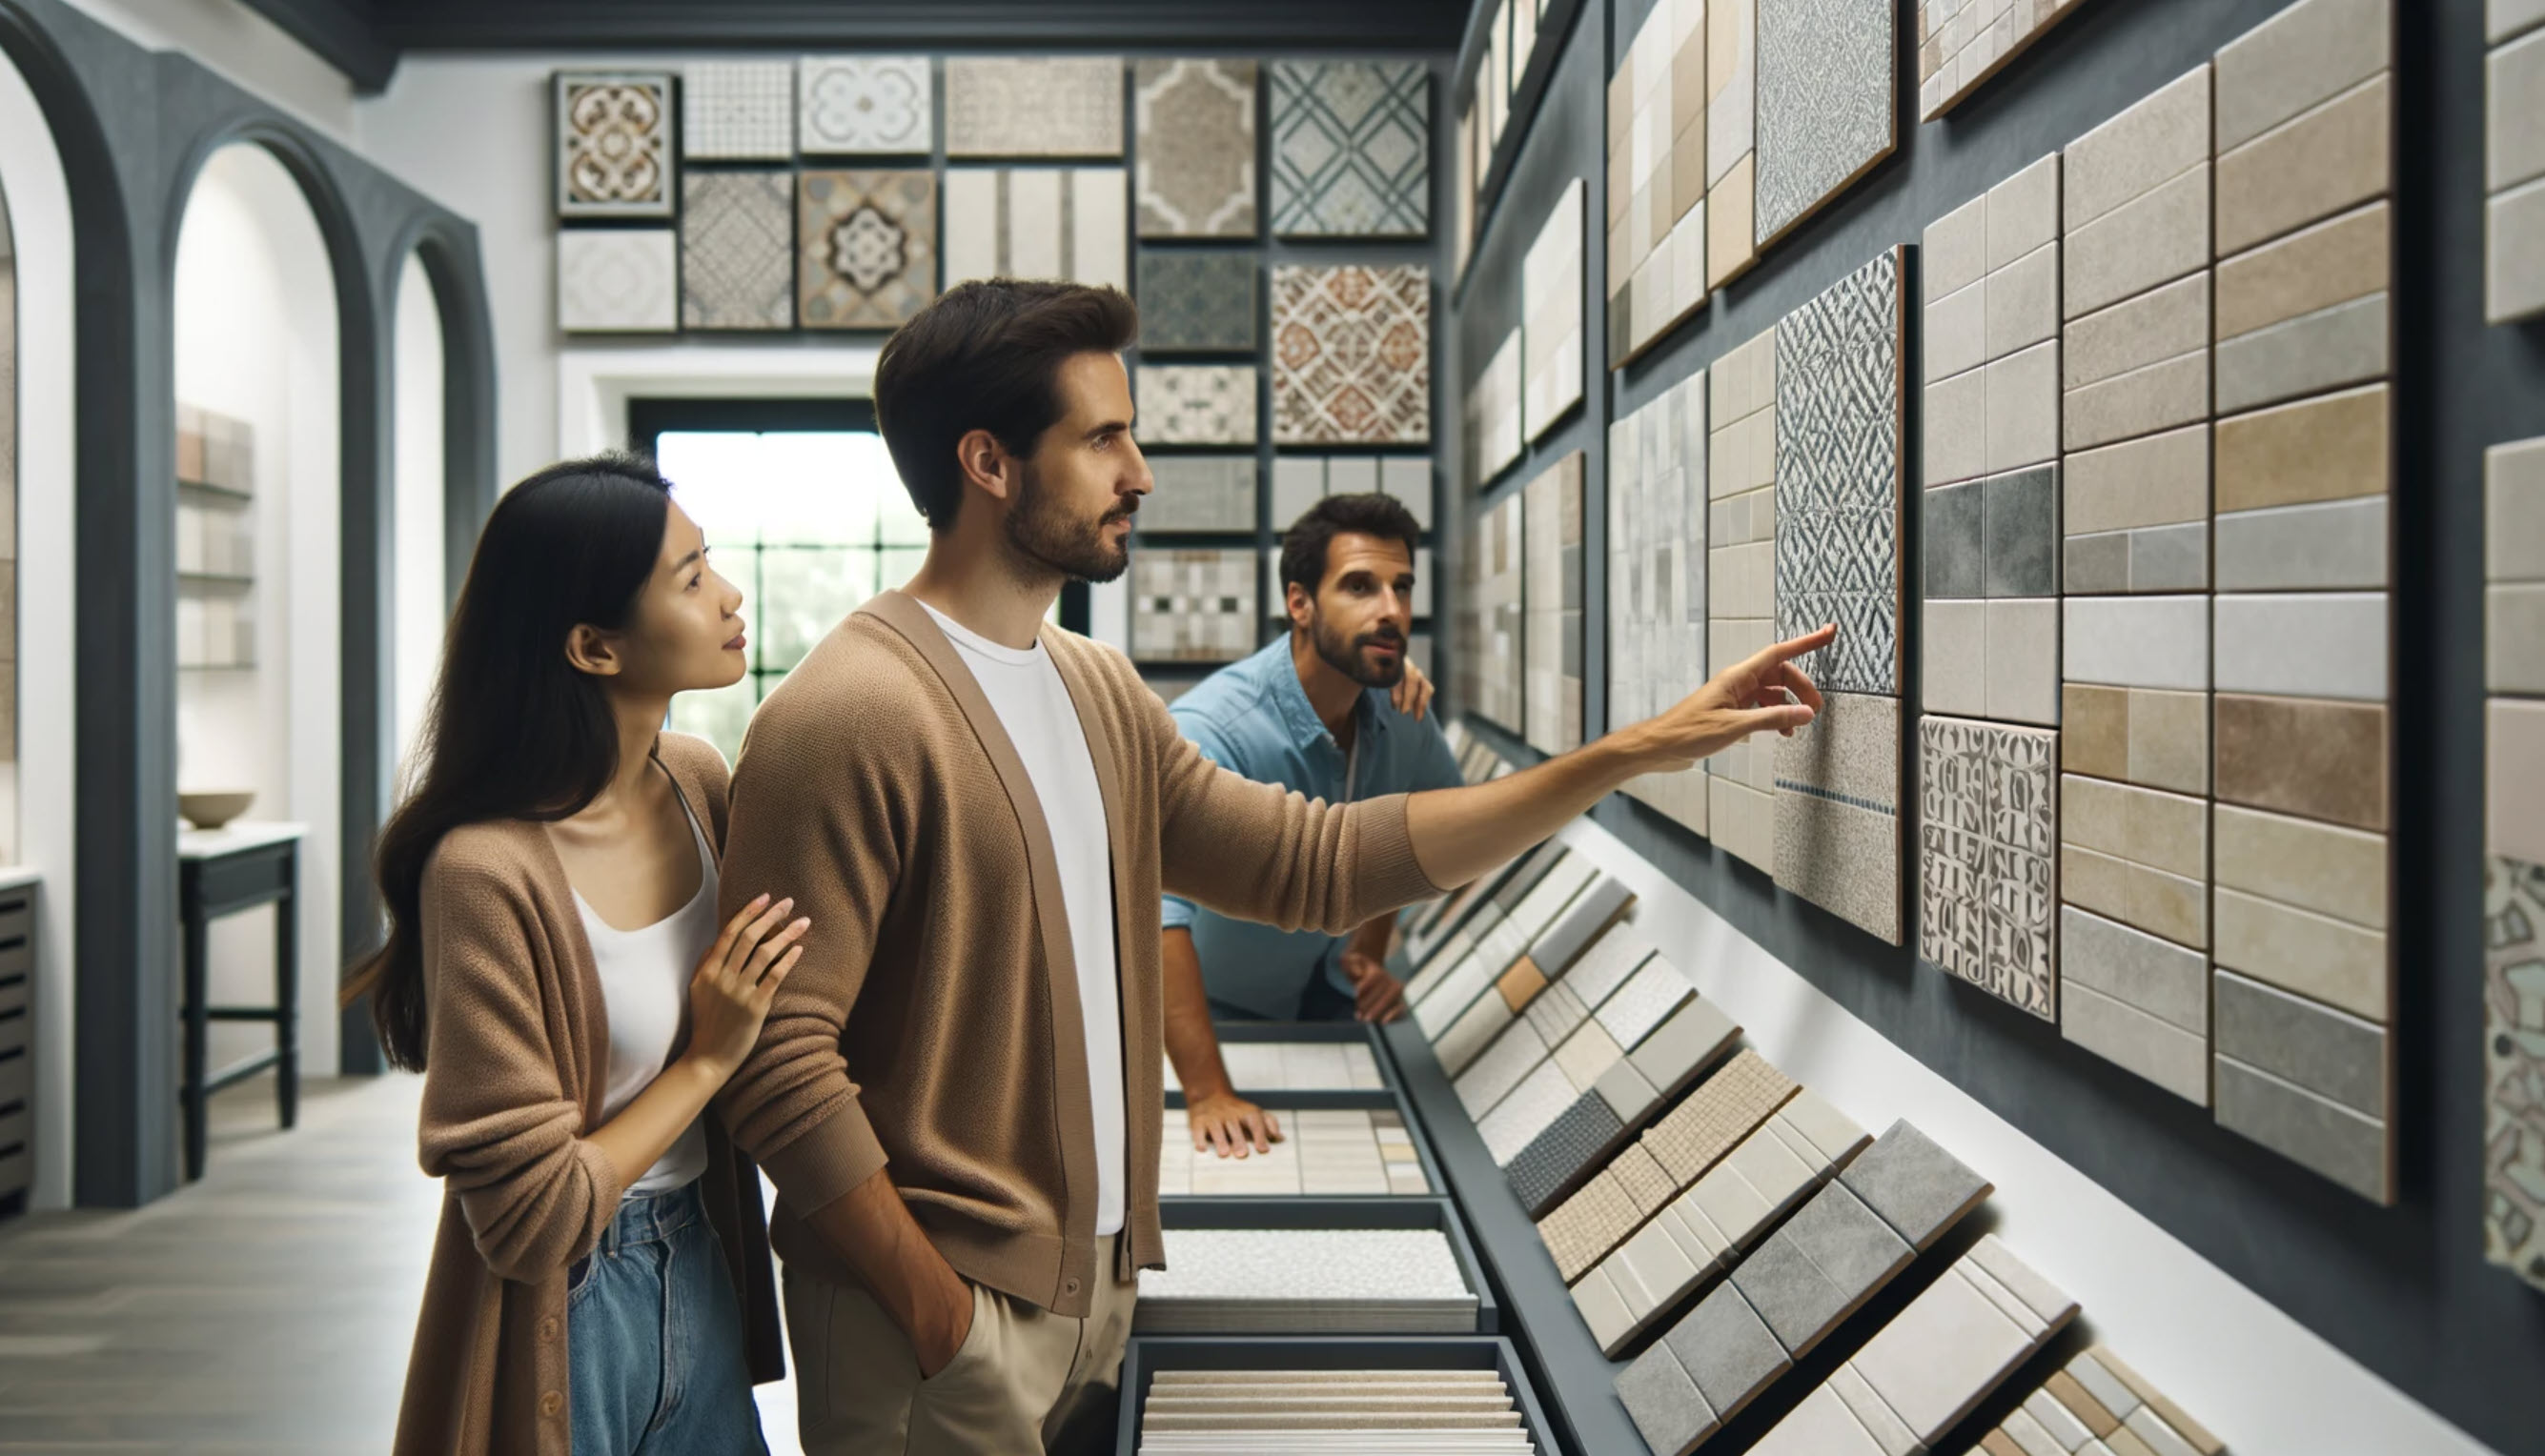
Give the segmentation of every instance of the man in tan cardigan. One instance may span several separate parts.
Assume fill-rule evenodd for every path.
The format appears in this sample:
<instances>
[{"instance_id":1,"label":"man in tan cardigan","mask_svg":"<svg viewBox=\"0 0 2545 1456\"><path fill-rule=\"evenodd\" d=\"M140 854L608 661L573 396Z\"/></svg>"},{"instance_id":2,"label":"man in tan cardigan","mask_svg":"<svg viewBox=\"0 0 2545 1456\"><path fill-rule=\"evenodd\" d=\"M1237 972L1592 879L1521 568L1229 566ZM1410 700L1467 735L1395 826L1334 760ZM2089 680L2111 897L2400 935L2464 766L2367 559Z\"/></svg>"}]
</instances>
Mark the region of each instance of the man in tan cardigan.
<instances>
[{"instance_id":1,"label":"man in tan cardigan","mask_svg":"<svg viewBox=\"0 0 2545 1456\"><path fill-rule=\"evenodd\" d=\"M995 281L951 288L886 343L874 385L878 421L897 470L933 528L923 569L843 620L755 716L734 778L725 884L787 883L814 929L723 1108L739 1142L779 1185L776 1223L805 1449L816 1456L1080 1449L1109 1441L1109 1407L1140 1268L1162 1266L1156 1177L1161 1129L1161 983L1155 909L1163 890L1233 916L1337 933L1510 859L1636 774L1683 769L1751 733L1808 723L1820 697L1790 658L1828 641L1830 628L1733 667L1666 715L1487 784L1327 806L1218 768L1192 747L1121 655L1045 621L1065 581L1110 581L1126 567L1131 520L1153 483L1136 445L1123 351L1137 330L1132 304L1111 289Z\"/></svg>"}]
</instances>

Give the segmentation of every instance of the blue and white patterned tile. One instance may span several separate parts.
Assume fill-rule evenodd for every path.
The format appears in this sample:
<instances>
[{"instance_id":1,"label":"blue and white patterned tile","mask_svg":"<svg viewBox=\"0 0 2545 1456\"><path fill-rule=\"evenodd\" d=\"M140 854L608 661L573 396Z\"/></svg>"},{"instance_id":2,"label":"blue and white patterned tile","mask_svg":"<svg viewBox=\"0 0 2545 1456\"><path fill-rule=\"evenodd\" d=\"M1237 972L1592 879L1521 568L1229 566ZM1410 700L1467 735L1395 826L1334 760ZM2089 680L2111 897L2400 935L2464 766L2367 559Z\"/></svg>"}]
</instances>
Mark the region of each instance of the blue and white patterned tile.
<instances>
[{"instance_id":1,"label":"blue and white patterned tile","mask_svg":"<svg viewBox=\"0 0 2545 1456\"><path fill-rule=\"evenodd\" d=\"M1272 230L1279 236L1356 236L1423 237L1429 233L1430 75L1422 61L1277 60L1272 63L1271 99Z\"/></svg>"}]
</instances>

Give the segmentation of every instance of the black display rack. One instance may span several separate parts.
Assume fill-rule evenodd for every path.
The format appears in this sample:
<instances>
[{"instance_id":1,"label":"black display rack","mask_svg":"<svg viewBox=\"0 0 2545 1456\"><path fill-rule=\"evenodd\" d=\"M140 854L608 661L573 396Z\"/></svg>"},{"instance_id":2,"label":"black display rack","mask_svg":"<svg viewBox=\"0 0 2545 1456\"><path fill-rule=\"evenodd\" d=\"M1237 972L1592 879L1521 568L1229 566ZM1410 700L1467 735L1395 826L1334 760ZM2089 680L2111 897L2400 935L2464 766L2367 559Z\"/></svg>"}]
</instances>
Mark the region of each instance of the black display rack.
<instances>
[{"instance_id":1,"label":"black display rack","mask_svg":"<svg viewBox=\"0 0 2545 1456\"><path fill-rule=\"evenodd\" d=\"M1121 1365L1122 1398L1115 1450L1118 1456L1135 1456L1139 1445L1139 1421L1153 1372L1161 1370L1330 1370L1383 1369L1494 1370L1501 1374L1519 1409L1524 1429L1544 1456L1567 1449L1555 1439L1530 1378L1511 1339L1487 1335L1345 1336L1269 1335L1240 1337L1167 1335L1132 1337Z\"/></svg>"}]
</instances>

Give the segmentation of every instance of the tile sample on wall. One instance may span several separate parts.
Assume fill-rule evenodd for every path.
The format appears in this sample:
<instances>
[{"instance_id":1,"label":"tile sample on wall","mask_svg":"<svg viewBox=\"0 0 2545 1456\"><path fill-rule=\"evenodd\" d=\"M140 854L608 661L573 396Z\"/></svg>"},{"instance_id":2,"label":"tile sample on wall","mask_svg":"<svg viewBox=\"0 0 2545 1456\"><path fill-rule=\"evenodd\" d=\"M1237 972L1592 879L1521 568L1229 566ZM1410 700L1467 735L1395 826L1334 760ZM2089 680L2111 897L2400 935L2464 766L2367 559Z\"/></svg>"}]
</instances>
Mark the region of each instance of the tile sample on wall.
<instances>
[{"instance_id":1,"label":"tile sample on wall","mask_svg":"<svg viewBox=\"0 0 2545 1456\"><path fill-rule=\"evenodd\" d=\"M1478 516L1467 557L1478 568L1475 638L1481 649L1473 684L1473 709L1494 723L1518 734L1524 727L1522 663L1523 645L1523 501L1516 490Z\"/></svg>"},{"instance_id":2,"label":"tile sample on wall","mask_svg":"<svg viewBox=\"0 0 2545 1456\"><path fill-rule=\"evenodd\" d=\"M803 155L924 155L933 151L936 142L935 92L931 57L923 55L823 54L803 56L797 64L796 147Z\"/></svg>"},{"instance_id":3,"label":"tile sample on wall","mask_svg":"<svg viewBox=\"0 0 2545 1456\"><path fill-rule=\"evenodd\" d=\"M674 211L671 124L672 74L655 71L610 72L559 71L551 81L555 136L555 213L561 219L623 218L670 218Z\"/></svg>"},{"instance_id":4,"label":"tile sample on wall","mask_svg":"<svg viewBox=\"0 0 2545 1456\"><path fill-rule=\"evenodd\" d=\"M1573 451L1523 486L1524 736L1529 745L1551 755L1567 752L1583 743L1585 650L1583 601L1584 452Z\"/></svg>"},{"instance_id":5,"label":"tile sample on wall","mask_svg":"<svg viewBox=\"0 0 2545 1456\"><path fill-rule=\"evenodd\" d=\"M1823 711L1810 725L1774 743L1775 882L1892 944L1901 943L1902 817L1900 810L1902 714L1900 698L1825 690Z\"/></svg>"},{"instance_id":6,"label":"tile sample on wall","mask_svg":"<svg viewBox=\"0 0 2545 1456\"><path fill-rule=\"evenodd\" d=\"M2063 902L2198 950L2210 944L2207 881L2210 849L2207 804L2201 799L2073 774L2062 775L2058 820L2060 854L2059 890Z\"/></svg>"},{"instance_id":7,"label":"tile sample on wall","mask_svg":"<svg viewBox=\"0 0 2545 1456\"><path fill-rule=\"evenodd\" d=\"M891 329L908 320L937 295L938 196L936 175L927 169L879 171L807 171L799 174L797 215L798 318L809 329Z\"/></svg>"},{"instance_id":8,"label":"tile sample on wall","mask_svg":"<svg viewBox=\"0 0 2545 1456\"><path fill-rule=\"evenodd\" d=\"M1920 954L1939 967L2044 1019L2055 1020L2058 996L2055 775L2058 759L2058 733L1929 715L1920 720Z\"/></svg>"},{"instance_id":9,"label":"tile sample on wall","mask_svg":"<svg viewBox=\"0 0 2545 1456\"><path fill-rule=\"evenodd\" d=\"M1145 356L1198 353L1251 353L1258 348L1259 270L1255 257L1245 253L1145 250L1139 256L1138 293L1140 326L1138 349Z\"/></svg>"},{"instance_id":10,"label":"tile sample on wall","mask_svg":"<svg viewBox=\"0 0 2545 1456\"><path fill-rule=\"evenodd\" d=\"M2060 937L2061 1030L2064 1038L2201 1106L2209 1097L2209 972L2206 954L2071 905L2062 905Z\"/></svg>"},{"instance_id":11,"label":"tile sample on wall","mask_svg":"<svg viewBox=\"0 0 2545 1456\"><path fill-rule=\"evenodd\" d=\"M760 159L792 160L796 78L792 62L698 62L683 67L683 154L690 159L745 160Z\"/></svg>"},{"instance_id":12,"label":"tile sample on wall","mask_svg":"<svg viewBox=\"0 0 2545 1456\"><path fill-rule=\"evenodd\" d=\"M1886 0L1757 0L1757 182L1754 237L1762 249L1777 240L1892 153L1897 141L1897 6Z\"/></svg>"},{"instance_id":13,"label":"tile sample on wall","mask_svg":"<svg viewBox=\"0 0 2545 1456\"><path fill-rule=\"evenodd\" d=\"M629 229L561 229L556 235L556 325L565 333L668 333L678 328L680 305L677 267L678 235L672 227Z\"/></svg>"},{"instance_id":14,"label":"tile sample on wall","mask_svg":"<svg viewBox=\"0 0 2545 1456\"><path fill-rule=\"evenodd\" d=\"M2484 1131L2486 1256L2545 1290L2545 680L2528 603L2545 589L2545 438L2493 446L2486 455L2487 681L2495 694L2487 708L2485 917L2486 1117Z\"/></svg>"},{"instance_id":15,"label":"tile sample on wall","mask_svg":"<svg viewBox=\"0 0 2545 1456\"><path fill-rule=\"evenodd\" d=\"M1125 175L1119 168L969 168L944 171L944 280L947 286L973 279L1008 278L1064 281L1128 290L1129 283Z\"/></svg>"},{"instance_id":16,"label":"tile sample on wall","mask_svg":"<svg viewBox=\"0 0 2545 1456\"><path fill-rule=\"evenodd\" d=\"M2206 62L2068 145L2062 161L2063 317L2077 319L2207 268L2211 261L2211 141L2212 68ZM2191 365L2143 375L2125 388L2105 390L2111 401L2083 413L2094 426L2083 434L2072 424L2065 446L2073 451L2162 427L2134 428L2174 398L2168 387Z\"/></svg>"},{"instance_id":17,"label":"tile sample on wall","mask_svg":"<svg viewBox=\"0 0 2545 1456\"><path fill-rule=\"evenodd\" d=\"M1747 659L1775 640L1777 615L1777 329L1773 326L1726 353L1708 371L1707 546L1706 660L1717 668ZM1715 844L1764 872L1774 872L1774 748L1747 739L1706 762L1709 829Z\"/></svg>"},{"instance_id":18,"label":"tile sample on wall","mask_svg":"<svg viewBox=\"0 0 2545 1456\"><path fill-rule=\"evenodd\" d=\"M1706 90L1707 0L1658 0L1635 35L1623 62L1608 82L1606 105L1608 296L1607 363L1618 367L1646 350L1704 302L1709 292L1705 272Z\"/></svg>"},{"instance_id":19,"label":"tile sample on wall","mask_svg":"<svg viewBox=\"0 0 2545 1456\"><path fill-rule=\"evenodd\" d=\"M1530 442L1539 441L1582 400L1584 391L1584 240L1586 183L1577 177L1565 190L1524 256L1522 272L1523 329L1522 432Z\"/></svg>"},{"instance_id":20,"label":"tile sample on wall","mask_svg":"<svg viewBox=\"0 0 2545 1456\"><path fill-rule=\"evenodd\" d=\"M1476 115L1472 99L1459 116L1455 145L1452 196L1452 284L1463 279L1472 256L1476 219L1476 190L1481 177L1475 160L1479 139Z\"/></svg>"},{"instance_id":21,"label":"tile sample on wall","mask_svg":"<svg viewBox=\"0 0 2545 1456\"><path fill-rule=\"evenodd\" d=\"M1786 316L1775 328L1775 636L1787 640L1834 621L1841 629L1833 645L1796 660L1824 690L1899 696L1904 680L1900 651L1903 385L1902 252L1894 247Z\"/></svg>"},{"instance_id":22,"label":"tile sample on wall","mask_svg":"<svg viewBox=\"0 0 2545 1456\"><path fill-rule=\"evenodd\" d=\"M1757 94L1758 74L1757 30L1759 0L1710 0L1707 12L1705 148L1706 204L1705 271L1707 289L1719 288L1750 269L1756 262Z\"/></svg>"},{"instance_id":23,"label":"tile sample on wall","mask_svg":"<svg viewBox=\"0 0 2545 1456\"><path fill-rule=\"evenodd\" d=\"M1135 550L1132 563L1130 639L1132 657L1142 661L1235 661L1257 646L1256 554L1247 548L1151 550Z\"/></svg>"},{"instance_id":24,"label":"tile sample on wall","mask_svg":"<svg viewBox=\"0 0 2545 1456\"><path fill-rule=\"evenodd\" d=\"M774 330L793 325L795 229L792 176L783 170L684 172L681 256L682 327L695 329Z\"/></svg>"},{"instance_id":25,"label":"tile sample on wall","mask_svg":"<svg viewBox=\"0 0 2545 1456\"><path fill-rule=\"evenodd\" d=\"M1700 369L1635 412L1609 425L1607 719L1613 727L1641 722L1667 709L1707 681L1707 372ZM1708 830L1708 775L1699 768L1682 773L1645 775L1627 782L1621 790L1702 836Z\"/></svg>"},{"instance_id":26,"label":"tile sample on wall","mask_svg":"<svg viewBox=\"0 0 2545 1456\"><path fill-rule=\"evenodd\" d=\"M1252 445L1256 443L1260 370L1254 365L1220 364L1142 365L1134 373L1139 424L1145 439L1156 445Z\"/></svg>"},{"instance_id":27,"label":"tile sample on wall","mask_svg":"<svg viewBox=\"0 0 2545 1456\"><path fill-rule=\"evenodd\" d=\"M1123 61L1119 56L1053 56L1012 57L955 55L944 62L945 147L949 157L1117 157L1122 154Z\"/></svg>"},{"instance_id":28,"label":"tile sample on wall","mask_svg":"<svg viewBox=\"0 0 2545 1456\"><path fill-rule=\"evenodd\" d=\"M1281 237L1423 237L1429 235L1431 117L1428 65L1420 61L1283 59L1270 62L1271 201L1272 232Z\"/></svg>"},{"instance_id":29,"label":"tile sample on wall","mask_svg":"<svg viewBox=\"0 0 2545 1456\"><path fill-rule=\"evenodd\" d=\"M2493 323L2514 321L2545 311L2545 11L2494 3L2488 29L2489 50L2486 68L2486 317Z\"/></svg>"},{"instance_id":30,"label":"tile sample on wall","mask_svg":"<svg viewBox=\"0 0 2545 1456\"><path fill-rule=\"evenodd\" d=\"M1259 466L1255 454L1218 455L1162 453L1147 458L1154 482L1152 492L1143 500L1135 520L1135 530L1142 535L1166 531L1199 531L1252 532L1256 526Z\"/></svg>"},{"instance_id":31,"label":"tile sample on wall","mask_svg":"<svg viewBox=\"0 0 2545 1456\"><path fill-rule=\"evenodd\" d=\"M1980 0L1919 0L1917 49L1920 65L1920 113L1923 120L1935 121L2013 58L2077 6L2078 0L2021 0L2017 3L1989 5Z\"/></svg>"},{"instance_id":32,"label":"tile sample on wall","mask_svg":"<svg viewBox=\"0 0 2545 1456\"><path fill-rule=\"evenodd\" d=\"M1138 236L1146 238L1253 237L1257 234L1256 121L1257 63L1251 60L1150 58L1133 63L1135 155L1134 196Z\"/></svg>"},{"instance_id":33,"label":"tile sample on wall","mask_svg":"<svg viewBox=\"0 0 2545 1456\"><path fill-rule=\"evenodd\" d=\"M1468 440L1469 488L1481 488L1518 460L1522 450L1520 408L1523 363L1521 330L1515 327L1489 360L1485 367L1468 389L1466 408Z\"/></svg>"},{"instance_id":34,"label":"tile sample on wall","mask_svg":"<svg viewBox=\"0 0 2545 1456\"><path fill-rule=\"evenodd\" d=\"M1277 445L1392 445L1429 443L1431 432L1431 274L1427 266L1344 266L1326 267L1284 266L1272 270L1273 437Z\"/></svg>"},{"instance_id":35,"label":"tile sample on wall","mask_svg":"<svg viewBox=\"0 0 2545 1456\"><path fill-rule=\"evenodd\" d=\"M1430 456L1404 455L1322 454L1318 455L1282 455L1274 460L1272 526L1276 535L1284 532L1298 518L1326 496L1376 493L1390 496L1405 505L1419 526L1428 531L1432 526L1433 464ZM1425 607L1418 607L1417 615L1429 614Z\"/></svg>"}]
</instances>

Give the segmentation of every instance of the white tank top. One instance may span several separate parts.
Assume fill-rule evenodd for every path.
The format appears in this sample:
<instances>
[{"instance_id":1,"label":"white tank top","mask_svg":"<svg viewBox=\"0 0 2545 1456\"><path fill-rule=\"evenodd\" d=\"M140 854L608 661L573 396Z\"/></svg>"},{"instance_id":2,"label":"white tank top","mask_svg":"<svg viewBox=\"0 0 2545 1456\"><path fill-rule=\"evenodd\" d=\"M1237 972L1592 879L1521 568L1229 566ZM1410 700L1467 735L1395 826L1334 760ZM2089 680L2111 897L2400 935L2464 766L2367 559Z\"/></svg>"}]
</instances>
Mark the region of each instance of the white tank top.
<instances>
[{"instance_id":1,"label":"white tank top","mask_svg":"<svg viewBox=\"0 0 2545 1456\"><path fill-rule=\"evenodd\" d=\"M700 883L693 899L664 919L634 931L613 929L576 891L575 902L594 955L609 1031L609 1058L603 1104L603 1120L613 1117L647 1087L663 1069L688 1020L688 991L698 961L716 939L718 878L714 855L683 798L700 865ZM708 1157L703 1120L693 1121L658 1162L626 1189L628 1195L653 1194L683 1187L704 1173Z\"/></svg>"}]
</instances>

